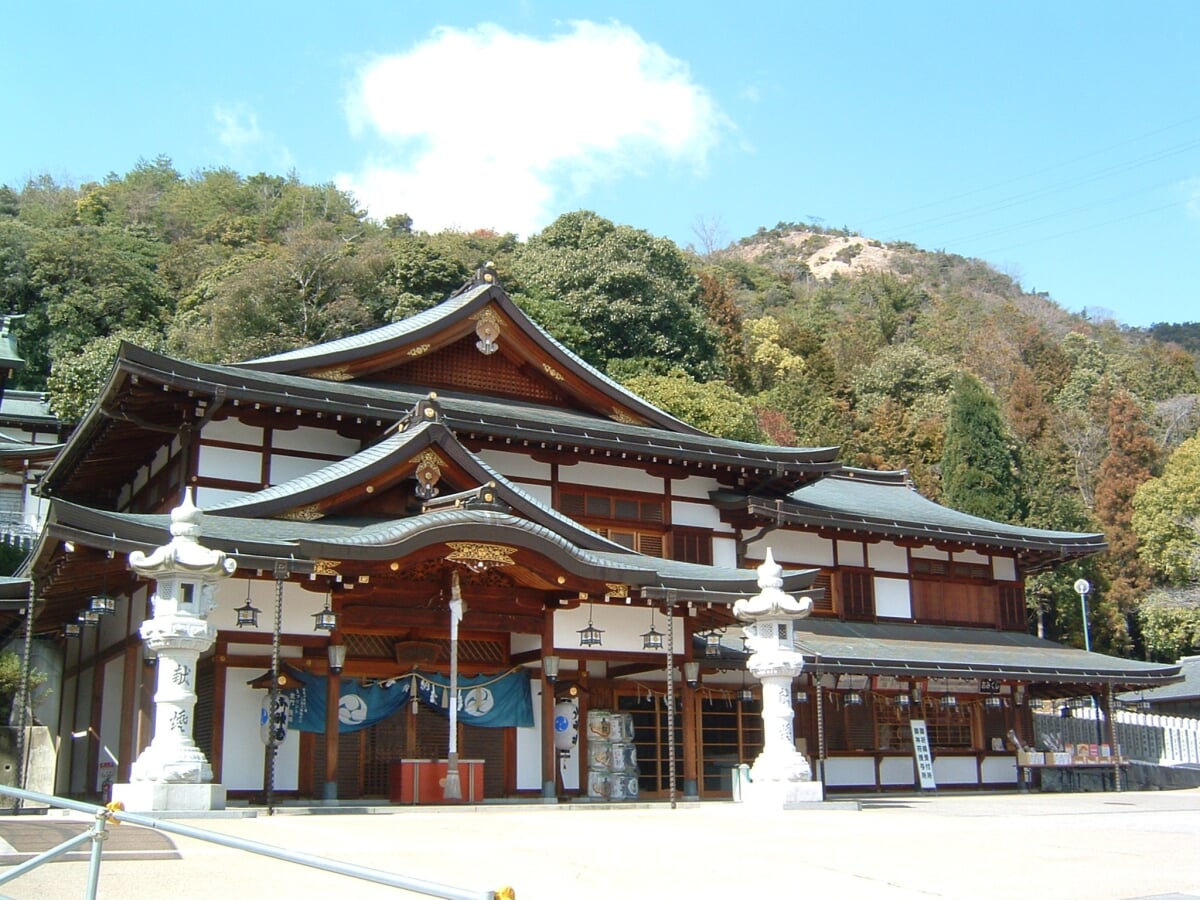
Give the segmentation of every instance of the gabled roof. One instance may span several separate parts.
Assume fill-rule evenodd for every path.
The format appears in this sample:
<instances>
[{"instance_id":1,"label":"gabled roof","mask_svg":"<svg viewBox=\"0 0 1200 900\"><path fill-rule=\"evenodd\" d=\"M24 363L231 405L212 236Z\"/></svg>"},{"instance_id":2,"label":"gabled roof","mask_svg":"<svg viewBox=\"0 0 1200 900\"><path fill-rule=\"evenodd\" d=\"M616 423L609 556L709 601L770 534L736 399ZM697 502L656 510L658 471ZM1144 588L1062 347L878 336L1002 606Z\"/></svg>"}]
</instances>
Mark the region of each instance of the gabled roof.
<instances>
[{"instance_id":1,"label":"gabled roof","mask_svg":"<svg viewBox=\"0 0 1200 900\"><path fill-rule=\"evenodd\" d=\"M408 419L414 407L429 396L428 387L341 382L234 366L204 364L178 360L125 342L120 347L109 382L41 483L43 493L63 495L71 482L82 479L90 486L126 479L138 453L152 455L163 434L186 427L196 429L208 418L241 407L302 411L329 422L358 422L361 431L378 434L387 427ZM461 438L529 448L564 449L586 456L675 465L697 472L722 468L744 470L753 478L780 478L785 485L796 484L838 468L836 447L800 448L756 444L718 438L692 430L679 431L615 421L601 416L550 405L440 390L437 395L445 424Z\"/></svg>"},{"instance_id":2,"label":"gabled roof","mask_svg":"<svg viewBox=\"0 0 1200 900\"><path fill-rule=\"evenodd\" d=\"M668 431L698 435L700 430L655 407L596 370L534 323L496 283L474 282L435 307L395 323L341 339L238 364L238 368L355 382L389 381L405 382L404 367L424 360L479 332L481 344L490 338L490 348L478 350L482 355L513 360L551 387L556 394L571 398L576 406L613 420L651 425Z\"/></svg>"},{"instance_id":3,"label":"gabled roof","mask_svg":"<svg viewBox=\"0 0 1200 900\"><path fill-rule=\"evenodd\" d=\"M879 535L883 537L1015 551L1028 571L1058 561L1102 552L1107 546L1103 535L1037 529L993 521L953 510L922 497L914 488L904 472L882 472L845 468L825 478L795 490L786 499L772 500L750 497L748 510L765 518L835 531L842 530Z\"/></svg>"}]
</instances>

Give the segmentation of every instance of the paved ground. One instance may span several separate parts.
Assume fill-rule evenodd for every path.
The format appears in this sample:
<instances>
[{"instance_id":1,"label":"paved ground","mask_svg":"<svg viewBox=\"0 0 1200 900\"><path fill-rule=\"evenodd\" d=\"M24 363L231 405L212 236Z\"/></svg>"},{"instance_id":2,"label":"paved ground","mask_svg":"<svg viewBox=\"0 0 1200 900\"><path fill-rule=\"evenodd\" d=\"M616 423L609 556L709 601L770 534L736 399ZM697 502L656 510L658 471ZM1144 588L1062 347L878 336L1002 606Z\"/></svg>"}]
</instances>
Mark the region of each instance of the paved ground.
<instances>
[{"instance_id":1,"label":"paved ground","mask_svg":"<svg viewBox=\"0 0 1200 900\"><path fill-rule=\"evenodd\" d=\"M518 900L577 898L822 898L888 900L941 898L1059 900L1200 897L1200 790L1112 794L892 796L862 798L857 810L843 804L757 816L741 804L715 803L681 806L487 806L468 809L388 808L333 815L289 808L272 817L195 819L184 824L478 892L512 886ZM106 847L98 896L107 900L205 900L211 898L329 896L364 898L417 896L406 891L371 885L184 837L166 836L123 824ZM82 817L22 816L0 820L0 864L13 864L87 826ZM32 900L84 897L87 854L76 854L73 860L46 865L0 887L0 896Z\"/></svg>"}]
</instances>

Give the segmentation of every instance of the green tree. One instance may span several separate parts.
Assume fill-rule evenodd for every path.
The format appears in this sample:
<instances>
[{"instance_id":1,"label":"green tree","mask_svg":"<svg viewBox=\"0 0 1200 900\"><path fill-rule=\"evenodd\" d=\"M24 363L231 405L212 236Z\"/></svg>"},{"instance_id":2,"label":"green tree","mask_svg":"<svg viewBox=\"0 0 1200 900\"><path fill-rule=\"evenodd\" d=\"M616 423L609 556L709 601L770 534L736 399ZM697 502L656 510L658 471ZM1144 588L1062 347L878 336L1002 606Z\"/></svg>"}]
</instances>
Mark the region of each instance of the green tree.
<instances>
[{"instance_id":1,"label":"green tree","mask_svg":"<svg viewBox=\"0 0 1200 900\"><path fill-rule=\"evenodd\" d=\"M1021 494L1016 457L1003 424L998 403L977 379L967 374L958 378L950 406L941 461L942 499L947 505L967 513L1002 522L1017 522L1021 513Z\"/></svg>"},{"instance_id":2,"label":"green tree","mask_svg":"<svg viewBox=\"0 0 1200 900\"><path fill-rule=\"evenodd\" d=\"M666 374L641 374L629 378L623 383L626 388L676 417L710 434L729 439L753 442L762 441L753 411L733 389L723 382L701 383L681 369L674 369Z\"/></svg>"},{"instance_id":3,"label":"green tree","mask_svg":"<svg viewBox=\"0 0 1200 900\"><path fill-rule=\"evenodd\" d=\"M1182 586L1200 582L1200 434L1182 443L1166 461L1161 476L1144 481L1137 489L1132 500L1131 526L1139 541L1138 550L1141 558L1151 569L1157 582L1166 585Z\"/></svg>"},{"instance_id":4,"label":"green tree","mask_svg":"<svg viewBox=\"0 0 1200 900\"><path fill-rule=\"evenodd\" d=\"M64 422L78 423L87 412L109 378L120 345L124 340L153 350L161 349L165 338L158 331L144 329L133 329L94 339L79 352L65 355L56 360L48 379L47 390L51 411Z\"/></svg>"},{"instance_id":5,"label":"green tree","mask_svg":"<svg viewBox=\"0 0 1200 900\"><path fill-rule=\"evenodd\" d=\"M561 304L583 331L583 340L571 348L586 360L602 369L609 360L624 358L659 358L705 381L716 375L716 335L699 304L699 286L686 257L672 242L626 226L619 226L588 211L565 214L515 252L511 266L515 289L533 296L539 304Z\"/></svg>"}]
</instances>

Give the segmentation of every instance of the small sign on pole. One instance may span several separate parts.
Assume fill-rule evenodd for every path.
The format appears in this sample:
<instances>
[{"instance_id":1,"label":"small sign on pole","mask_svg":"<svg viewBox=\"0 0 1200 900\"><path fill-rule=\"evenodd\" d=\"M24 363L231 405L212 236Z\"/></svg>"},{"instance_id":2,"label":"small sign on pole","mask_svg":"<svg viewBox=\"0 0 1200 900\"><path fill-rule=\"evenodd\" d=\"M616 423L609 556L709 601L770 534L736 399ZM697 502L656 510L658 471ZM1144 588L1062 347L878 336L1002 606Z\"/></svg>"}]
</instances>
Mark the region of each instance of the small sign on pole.
<instances>
[{"instance_id":1,"label":"small sign on pole","mask_svg":"<svg viewBox=\"0 0 1200 900\"><path fill-rule=\"evenodd\" d=\"M914 758L921 790L936 790L932 753L930 749L928 734L925 720L910 720L913 742Z\"/></svg>"}]
</instances>

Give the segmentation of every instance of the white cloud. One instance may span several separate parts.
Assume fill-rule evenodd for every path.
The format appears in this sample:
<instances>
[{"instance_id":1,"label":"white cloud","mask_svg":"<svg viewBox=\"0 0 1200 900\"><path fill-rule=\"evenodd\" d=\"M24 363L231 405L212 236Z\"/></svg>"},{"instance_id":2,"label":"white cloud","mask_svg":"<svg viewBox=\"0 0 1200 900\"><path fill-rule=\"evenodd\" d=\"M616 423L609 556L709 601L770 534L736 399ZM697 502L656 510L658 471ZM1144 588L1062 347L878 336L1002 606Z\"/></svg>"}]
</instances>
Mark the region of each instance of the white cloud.
<instances>
[{"instance_id":1,"label":"white cloud","mask_svg":"<svg viewBox=\"0 0 1200 900\"><path fill-rule=\"evenodd\" d=\"M225 148L234 152L239 152L262 141L263 135L259 127L256 112L241 104L233 106L216 106L212 112L218 127L218 139Z\"/></svg>"},{"instance_id":2,"label":"white cloud","mask_svg":"<svg viewBox=\"0 0 1200 900\"><path fill-rule=\"evenodd\" d=\"M377 219L396 212L409 213L420 230L491 228L526 235L549 223L561 205L599 184L666 164L701 168L727 123L707 92L693 81L686 65L623 25L574 22L566 33L543 39L508 32L491 24L468 30L441 28L407 53L375 59L360 72L347 106L353 131L376 134L387 149L356 172L338 175L337 183L355 194Z\"/></svg>"}]
</instances>

